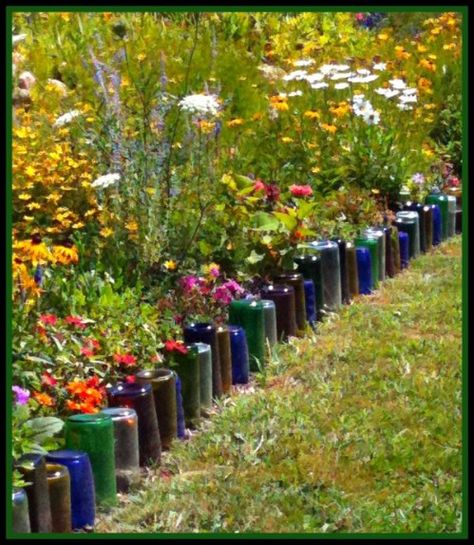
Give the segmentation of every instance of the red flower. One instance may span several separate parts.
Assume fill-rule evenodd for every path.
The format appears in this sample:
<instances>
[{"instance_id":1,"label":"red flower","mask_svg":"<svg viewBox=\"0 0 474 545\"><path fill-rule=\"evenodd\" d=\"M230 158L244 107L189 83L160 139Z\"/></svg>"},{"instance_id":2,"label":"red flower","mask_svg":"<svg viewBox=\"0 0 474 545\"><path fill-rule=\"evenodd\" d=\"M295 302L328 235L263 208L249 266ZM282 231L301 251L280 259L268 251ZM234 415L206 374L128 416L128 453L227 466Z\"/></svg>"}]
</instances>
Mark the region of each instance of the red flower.
<instances>
[{"instance_id":1,"label":"red flower","mask_svg":"<svg viewBox=\"0 0 474 545\"><path fill-rule=\"evenodd\" d=\"M40 315L39 320L43 325L55 325L57 322L57 316L53 314L42 314L44 315Z\"/></svg>"},{"instance_id":2,"label":"red flower","mask_svg":"<svg viewBox=\"0 0 474 545\"><path fill-rule=\"evenodd\" d=\"M41 381L43 385L52 387L56 386L57 382L57 380L48 372L44 372L42 375L42 379Z\"/></svg>"},{"instance_id":3,"label":"red flower","mask_svg":"<svg viewBox=\"0 0 474 545\"><path fill-rule=\"evenodd\" d=\"M94 355L94 351L86 346L84 346L80 349L80 353L85 356L87 357L91 357Z\"/></svg>"},{"instance_id":4,"label":"red flower","mask_svg":"<svg viewBox=\"0 0 474 545\"><path fill-rule=\"evenodd\" d=\"M308 196L312 194L313 192L312 188L308 185L290 185L289 189L293 196L297 197L302 196Z\"/></svg>"},{"instance_id":5,"label":"red flower","mask_svg":"<svg viewBox=\"0 0 474 545\"><path fill-rule=\"evenodd\" d=\"M96 376L95 375L86 380L86 384L88 388L96 388L98 387L100 383L100 379Z\"/></svg>"},{"instance_id":6,"label":"red flower","mask_svg":"<svg viewBox=\"0 0 474 545\"><path fill-rule=\"evenodd\" d=\"M83 320L82 318L78 316L74 316L70 315L65 318L66 323L72 325L81 329L83 329L87 327L87 325Z\"/></svg>"},{"instance_id":7,"label":"red flower","mask_svg":"<svg viewBox=\"0 0 474 545\"><path fill-rule=\"evenodd\" d=\"M136 357L130 354L124 354L116 353L115 355L114 353L114 358L115 362L126 365L127 366L132 366L136 364Z\"/></svg>"},{"instance_id":8,"label":"red flower","mask_svg":"<svg viewBox=\"0 0 474 545\"><path fill-rule=\"evenodd\" d=\"M125 381L130 384L132 384L136 382L136 377L133 375L127 375L129 376L125 377Z\"/></svg>"},{"instance_id":9,"label":"red flower","mask_svg":"<svg viewBox=\"0 0 474 545\"><path fill-rule=\"evenodd\" d=\"M182 354L187 354L188 350L182 341L179 341L169 340L165 342L165 348L168 352L172 352L174 351L178 352Z\"/></svg>"},{"instance_id":10,"label":"red flower","mask_svg":"<svg viewBox=\"0 0 474 545\"><path fill-rule=\"evenodd\" d=\"M46 336L46 330L43 326L39 325L36 328L37 333L41 336Z\"/></svg>"}]
</instances>

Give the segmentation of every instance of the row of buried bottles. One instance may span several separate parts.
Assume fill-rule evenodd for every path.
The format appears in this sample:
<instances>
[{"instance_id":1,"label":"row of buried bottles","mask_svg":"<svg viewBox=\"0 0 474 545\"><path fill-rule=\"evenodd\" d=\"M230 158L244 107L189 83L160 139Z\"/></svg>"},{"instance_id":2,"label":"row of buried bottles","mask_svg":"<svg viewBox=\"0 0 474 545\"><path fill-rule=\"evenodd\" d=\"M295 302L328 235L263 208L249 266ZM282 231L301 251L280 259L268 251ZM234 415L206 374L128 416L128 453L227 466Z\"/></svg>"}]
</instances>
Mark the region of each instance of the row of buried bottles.
<instances>
[{"instance_id":1,"label":"row of buried bottles","mask_svg":"<svg viewBox=\"0 0 474 545\"><path fill-rule=\"evenodd\" d=\"M119 384L107 390L108 408L97 414L81 414L68 417L65 422L65 449L51 452L46 455L27 454L15 463L29 484L13 491L13 527L16 532L67 532L94 528L96 504L109 508L117 503L117 491L124 492L140 481L140 466L159 464L162 450L169 449L174 439L185 437L185 427L195 428L212 407L212 400L230 392L232 384L246 384L249 379L249 371L258 370L265 362L275 344L292 336L302 336L308 323L313 327L329 312L333 312L356 295L371 293L387 276L392 277L408 266L409 260L461 230L460 207L456 209L456 198L437 193L428 196L425 204L405 202L392 225L365 229L352 243L338 239L309 243L303 254L295 258L296 270L283 272L273 278L273 282L262 286L259 293L248 298L232 301L229 306L229 325L217 327L210 323L186 324L183 333L187 353L174 352L173 369L161 368L136 372L136 383Z\"/></svg>"}]
</instances>

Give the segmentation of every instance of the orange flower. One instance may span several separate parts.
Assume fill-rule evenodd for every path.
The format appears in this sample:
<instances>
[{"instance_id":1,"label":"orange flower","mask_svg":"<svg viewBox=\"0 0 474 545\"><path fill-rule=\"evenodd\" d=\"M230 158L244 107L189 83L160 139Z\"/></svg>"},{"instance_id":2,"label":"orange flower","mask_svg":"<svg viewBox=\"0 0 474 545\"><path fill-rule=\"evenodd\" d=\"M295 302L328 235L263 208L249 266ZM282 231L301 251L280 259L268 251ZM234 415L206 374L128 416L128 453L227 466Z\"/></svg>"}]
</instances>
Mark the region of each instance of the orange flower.
<instances>
[{"instance_id":1,"label":"orange flower","mask_svg":"<svg viewBox=\"0 0 474 545\"><path fill-rule=\"evenodd\" d=\"M49 395L45 393L38 392L34 392L33 395L34 399L41 405L45 406L50 407L54 405L54 399Z\"/></svg>"},{"instance_id":2,"label":"orange flower","mask_svg":"<svg viewBox=\"0 0 474 545\"><path fill-rule=\"evenodd\" d=\"M70 393L74 395L81 395L87 388L87 386L85 382L81 381L78 380L80 379L74 379L74 381L70 382L66 385L66 390Z\"/></svg>"}]
</instances>

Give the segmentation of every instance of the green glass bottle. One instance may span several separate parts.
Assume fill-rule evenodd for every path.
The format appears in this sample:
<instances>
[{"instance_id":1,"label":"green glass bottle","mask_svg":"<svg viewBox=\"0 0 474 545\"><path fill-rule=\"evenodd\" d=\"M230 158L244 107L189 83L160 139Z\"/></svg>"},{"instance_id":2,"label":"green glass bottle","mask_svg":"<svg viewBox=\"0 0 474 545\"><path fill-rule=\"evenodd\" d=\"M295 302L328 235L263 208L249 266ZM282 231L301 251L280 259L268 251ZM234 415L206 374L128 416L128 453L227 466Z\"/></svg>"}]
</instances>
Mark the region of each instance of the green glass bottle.
<instances>
[{"instance_id":1,"label":"green glass bottle","mask_svg":"<svg viewBox=\"0 0 474 545\"><path fill-rule=\"evenodd\" d=\"M243 299L232 301L229 306L229 323L233 325L240 325L245 331L248 345L250 362L250 370L257 371L259 367L264 365L265 353L265 318L264 307L260 301Z\"/></svg>"},{"instance_id":2,"label":"green glass bottle","mask_svg":"<svg viewBox=\"0 0 474 545\"><path fill-rule=\"evenodd\" d=\"M116 505L117 501L116 492L115 458L114 441L114 428L112 419L109 415L97 414L79 414L68 417L65 423L65 443L66 449L76 450L86 452L89 456L94 477L94 481L97 503L105 507Z\"/></svg>"}]
</instances>

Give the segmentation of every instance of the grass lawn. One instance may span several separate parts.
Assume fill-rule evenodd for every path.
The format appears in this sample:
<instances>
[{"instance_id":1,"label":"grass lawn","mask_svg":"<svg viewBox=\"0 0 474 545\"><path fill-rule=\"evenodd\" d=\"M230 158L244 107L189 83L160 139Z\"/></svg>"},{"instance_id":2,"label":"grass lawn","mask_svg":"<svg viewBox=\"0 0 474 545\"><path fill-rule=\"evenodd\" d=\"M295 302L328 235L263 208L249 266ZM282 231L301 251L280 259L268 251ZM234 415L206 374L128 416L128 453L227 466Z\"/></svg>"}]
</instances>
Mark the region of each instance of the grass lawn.
<instances>
[{"instance_id":1,"label":"grass lawn","mask_svg":"<svg viewBox=\"0 0 474 545\"><path fill-rule=\"evenodd\" d=\"M461 237L457 236L432 252L412 262L409 270L385 282L375 296L363 296L303 338L278 346L272 362L250 387L220 402L217 412L190 441L178 443L165 455L161 469L150 471L138 490L123 498L119 509L101 517L96 532L296 532L318 533L351 532L403 533L420 532L461 532L462 488L461 455L461 342Z\"/></svg>"}]
</instances>

